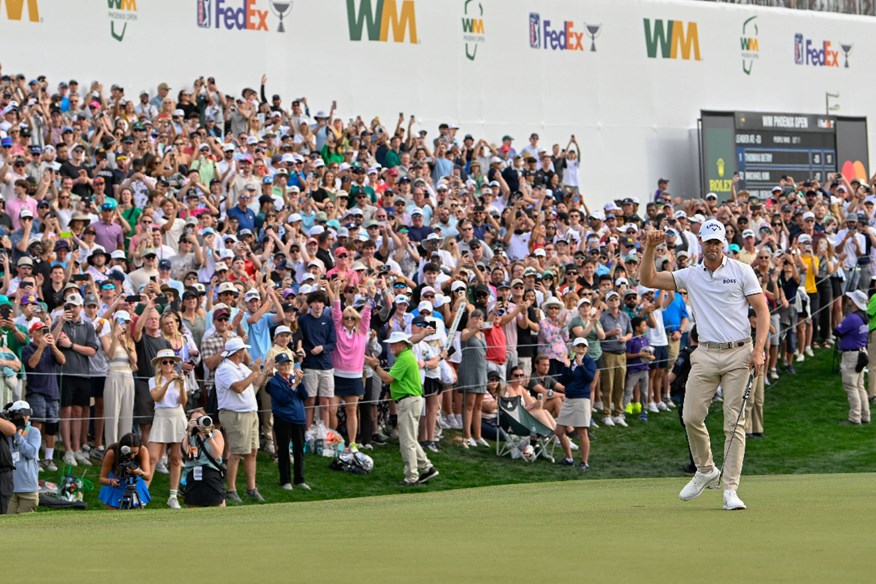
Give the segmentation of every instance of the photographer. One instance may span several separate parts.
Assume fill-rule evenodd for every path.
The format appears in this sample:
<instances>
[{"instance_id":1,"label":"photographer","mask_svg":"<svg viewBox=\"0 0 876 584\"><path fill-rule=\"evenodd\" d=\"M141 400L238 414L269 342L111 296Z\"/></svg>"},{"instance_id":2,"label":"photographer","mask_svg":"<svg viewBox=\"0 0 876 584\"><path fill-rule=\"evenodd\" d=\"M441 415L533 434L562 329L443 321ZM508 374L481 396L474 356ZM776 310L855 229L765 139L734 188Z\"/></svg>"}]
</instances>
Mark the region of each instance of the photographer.
<instances>
[{"instance_id":1,"label":"photographer","mask_svg":"<svg viewBox=\"0 0 876 584\"><path fill-rule=\"evenodd\" d=\"M213 420L207 416L202 408L197 408L191 412L185 436L181 445L184 460L185 476L185 485L184 494L186 507L226 507L224 478L225 468L221 461L225 443L221 432L214 429Z\"/></svg>"},{"instance_id":2,"label":"photographer","mask_svg":"<svg viewBox=\"0 0 876 584\"><path fill-rule=\"evenodd\" d=\"M115 510L120 508L128 485L131 484L139 500L132 505L142 509L150 502L151 498L146 481L151 479L151 468L149 454L146 448L142 446L139 438L131 432L123 436L118 442L108 446L103 460L99 482L103 486L99 494L99 499L105 504L107 509Z\"/></svg>"},{"instance_id":3,"label":"photographer","mask_svg":"<svg viewBox=\"0 0 876 584\"><path fill-rule=\"evenodd\" d=\"M17 429L14 423L10 421L6 415L0 413L0 515L7 513L7 508L9 501L13 494L14 486L13 472L14 468L14 464L12 458L12 437L16 435Z\"/></svg>"},{"instance_id":4,"label":"photographer","mask_svg":"<svg viewBox=\"0 0 876 584\"><path fill-rule=\"evenodd\" d=\"M19 400L12 404L7 411L7 416L14 425L16 430L12 438L11 460L15 467L13 473L13 493L8 502L7 513L12 514L34 512L39 505L38 460L41 437L39 429L31 426L30 421L32 411L28 402Z\"/></svg>"}]
</instances>

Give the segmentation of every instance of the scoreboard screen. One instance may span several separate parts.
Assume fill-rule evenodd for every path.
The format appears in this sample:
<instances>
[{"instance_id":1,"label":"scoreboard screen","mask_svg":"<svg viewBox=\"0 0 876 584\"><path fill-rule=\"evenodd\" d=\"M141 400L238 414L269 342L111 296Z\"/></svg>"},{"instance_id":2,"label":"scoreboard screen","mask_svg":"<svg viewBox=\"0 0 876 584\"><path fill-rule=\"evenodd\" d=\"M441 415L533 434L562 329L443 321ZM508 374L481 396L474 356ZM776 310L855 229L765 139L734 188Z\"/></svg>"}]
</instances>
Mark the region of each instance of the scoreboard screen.
<instances>
[{"instance_id":1,"label":"scoreboard screen","mask_svg":"<svg viewBox=\"0 0 876 584\"><path fill-rule=\"evenodd\" d=\"M704 112L700 120L701 175L704 192L714 192L726 198L730 192L734 177L738 176L737 190L748 190L754 197L767 198L783 176L793 177L798 182L808 179L816 179L824 182L831 173L842 171L850 178L859 174L866 176L867 147L866 140L845 138L845 149L838 146L844 136L837 131L838 121L834 116L779 113L735 112ZM862 135L866 137L866 119L848 119L855 125L863 127ZM844 160L842 156L850 156L851 160ZM838 148L843 151L838 157Z\"/></svg>"}]
</instances>

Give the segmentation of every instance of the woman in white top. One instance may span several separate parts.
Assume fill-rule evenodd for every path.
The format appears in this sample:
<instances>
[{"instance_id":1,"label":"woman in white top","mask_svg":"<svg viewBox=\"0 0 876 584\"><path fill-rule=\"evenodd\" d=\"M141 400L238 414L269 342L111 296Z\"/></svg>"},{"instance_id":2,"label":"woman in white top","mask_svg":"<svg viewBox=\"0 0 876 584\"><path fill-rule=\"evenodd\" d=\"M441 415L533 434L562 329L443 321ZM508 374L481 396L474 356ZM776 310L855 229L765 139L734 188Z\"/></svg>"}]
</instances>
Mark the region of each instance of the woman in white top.
<instances>
[{"instance_id":1,"label":"woman in white top","mask_svg":"<svg viewBox=\"0 0 876 584\"><path fill-rule=\"evenodd\" d=\"M182 359L171 349L161 349L151 361L156 375L149 380L149 389L155 404L154 419L148 447L153 469L158 460L163 457L169 444L170 480L170 496L167 502L168 506L176 509L180 508L177 498L182 462L180 444L186 430L187 421L184 410L187 400L184 379L181 369L176 369Z\"/></svg>"}]
</instances>

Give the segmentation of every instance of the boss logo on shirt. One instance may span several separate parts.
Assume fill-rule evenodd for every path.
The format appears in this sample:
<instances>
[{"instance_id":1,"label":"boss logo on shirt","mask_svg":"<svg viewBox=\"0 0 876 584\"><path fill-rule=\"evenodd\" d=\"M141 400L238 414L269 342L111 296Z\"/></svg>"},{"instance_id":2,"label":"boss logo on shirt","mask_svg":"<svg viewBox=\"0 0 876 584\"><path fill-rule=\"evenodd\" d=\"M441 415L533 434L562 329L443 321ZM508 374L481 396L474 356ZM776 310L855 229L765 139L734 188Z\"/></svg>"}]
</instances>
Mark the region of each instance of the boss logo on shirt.
<instances>
[{"instance_id":1,"label":"boss logo on shirt","mask_svg":"<svg viewBox=\"0 0 876 584\"><path fill-rule=\"evenodd\" d=\"M736 284L738 280L730 278L732 279L723 279L723 284Z\"/></svg>"}]
</instances>

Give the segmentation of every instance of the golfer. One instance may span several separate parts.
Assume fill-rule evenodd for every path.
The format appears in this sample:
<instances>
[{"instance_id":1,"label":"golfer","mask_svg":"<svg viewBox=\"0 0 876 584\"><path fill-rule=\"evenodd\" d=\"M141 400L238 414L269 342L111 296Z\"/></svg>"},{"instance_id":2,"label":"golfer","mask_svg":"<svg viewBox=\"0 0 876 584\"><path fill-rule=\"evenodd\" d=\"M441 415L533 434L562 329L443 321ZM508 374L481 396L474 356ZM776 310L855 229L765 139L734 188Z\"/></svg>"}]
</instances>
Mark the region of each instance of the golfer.
<instances>
[{"instance_id":1,"label":"golfer","mask_svg":"<svg viewBox=\"0 0 876 584\"><path fill-rule=\"evenodd\" d=\"M400 450L405 466L405 478L399 484L406 487L417 486L425 483L439 474L425 454L418 441L419 420L424 401L418 361L411 349L410 336L400 331L395 331L384 341L396 358L390 372L384 371L376 357L365 356L365 361L385 383L390 384L390 395L397 405Z\"/></svg>"},{"instance_id":2,"label":"golfer","mask_svg":"<svg viewBox=\"0 0 876 584\"><path fill-rule=\"evenodd\" d=\"M654 249L666 240L664 231L652 231L647 234L645 249L641 264L641 285L667 290L686 289L696 316L700 347L692 356L692 367L686 387L683 418L697 471L679 495L683 501L694 499L706 489L717 485L722 473L713 462L709 434L705 425L708 408L719 384L723 389L725 455L723 466L723 508L729 510L746 509L737 494L745 447L743 398L751 368L758 377L764 364L764 350L770 323L770 315L763 292L751 267L724 255L726 240L725 228L719 221L711 219L703 223L699 232L703 253L703 263L672 272L655 272ZM748 315L749 306L755 310L757 320L756 337L752 348Z\"/></svg>"}]
</instances>

